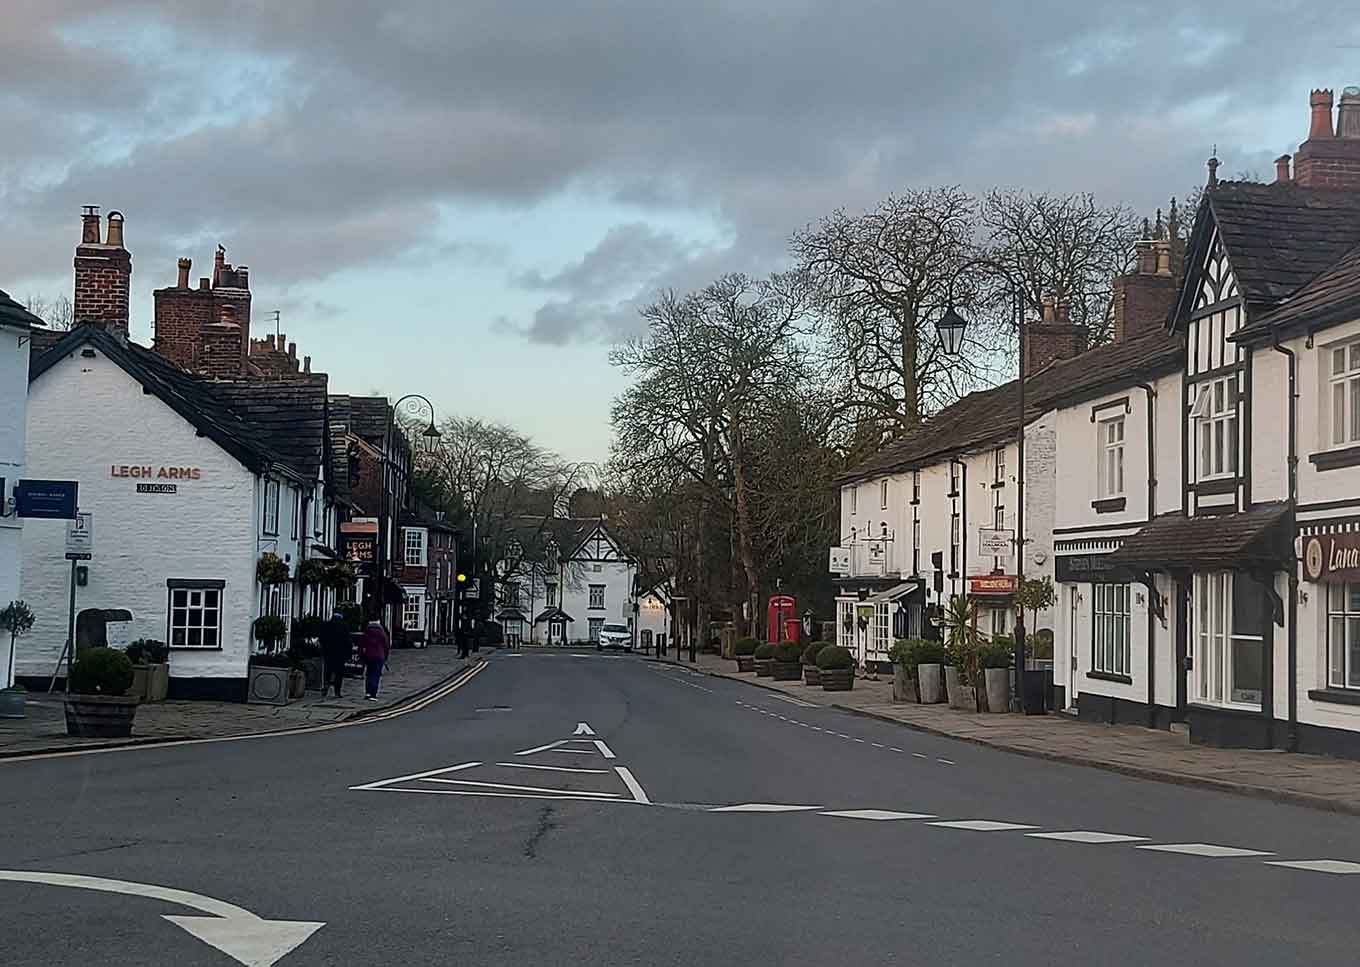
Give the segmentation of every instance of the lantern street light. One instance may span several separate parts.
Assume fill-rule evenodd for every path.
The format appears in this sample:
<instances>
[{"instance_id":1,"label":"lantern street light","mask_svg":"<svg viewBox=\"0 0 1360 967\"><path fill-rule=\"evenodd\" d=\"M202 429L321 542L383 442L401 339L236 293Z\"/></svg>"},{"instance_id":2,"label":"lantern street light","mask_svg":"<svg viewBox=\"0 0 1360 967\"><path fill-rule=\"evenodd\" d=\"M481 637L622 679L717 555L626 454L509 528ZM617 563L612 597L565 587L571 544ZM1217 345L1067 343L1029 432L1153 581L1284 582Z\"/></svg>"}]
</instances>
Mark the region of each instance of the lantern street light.
<instances>
[{"instance_id":1,"label":"lantern street light","mask_svg":"<svg viewBox=\"0 0 1360 967\"><path fill-rule=\"evenodd\" d=\"M963 338L968 322L950 305L936 323L936 329L939 336L943 350L947 355L954 356L958 355L961 349Z\"/></svg>"}]
</instances>

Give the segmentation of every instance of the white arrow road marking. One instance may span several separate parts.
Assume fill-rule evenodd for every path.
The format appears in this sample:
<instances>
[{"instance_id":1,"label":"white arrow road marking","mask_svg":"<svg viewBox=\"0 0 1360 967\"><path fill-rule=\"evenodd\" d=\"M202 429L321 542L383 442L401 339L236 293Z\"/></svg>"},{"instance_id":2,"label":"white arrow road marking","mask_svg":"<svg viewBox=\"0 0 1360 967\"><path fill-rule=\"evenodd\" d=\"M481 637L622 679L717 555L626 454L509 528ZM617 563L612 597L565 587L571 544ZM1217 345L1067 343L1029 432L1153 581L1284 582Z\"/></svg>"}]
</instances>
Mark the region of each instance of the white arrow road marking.
<instances>
[{"instance_id":1,"label":"white arrow road marking","mask_svg":"<svg viewBox=\"0 0 1360 967\"><path fill-rule=\"evenodd\" d=\"M577 724L574 735L590 735L592 736L596 734L589 724L584 722L581 722Z\"/></svg>"},{"instance_id":2,"label":"white arrow road marking","mask_svg":"<svg viewBox=\"0 0 1360 967\"><path fill-rule=\"evenodd\" d=\"M1333 874L1360 874L1360 864L1350 862L1327 859L1319 860L1291 861L1266 861L1266 865L1290 868L1314 872L1319 872Z\"/></svg>"},{"instance_id":3,"label":"white arrow road marking","mask_svg":"<svg viewBox=\"0 0 1360 967\"><path fill-rule=\"evenodd\" d=\"M1051 832L1029 833L1024 835L1034 838L1089 844L1108 844L1146 841L1146 837L1110 833L1094 831L1064 831L1062 832Z\"/></svg>"},{"instance_id":4,"label":"white arrow road marking","mask_svg":"<svg viewBox=\"0 0 1360 967\"><path fill-rule=\"evenodd\" d=\"M1176 853L1211 858L1222 858L1269 855L1273 855L1271 852L1201 843L1188 843L1186 844L1151 844L1134 847L1137 849Z\"/></svg>"},{"instance_id":5,"label":"white arrow road marking","mask_svg":"<svg viewBox=\"0 0 1360 967\"><path fill-rule=\"evenodd\" d=\"M266 920L247 910L221 900L181 890L134 882L71 874L0 870L0 880L62 886L157 899L210 914L206 917L163 916L167 920L247 967L269 967L301 944L325 924L321 922Z\"/></svg>"},{"instance_id":6,"label":"white arrow road marking","mask_svg":"<svg viewBox=\"0 0 1360 967\"><path fill-rule=\"evenodd\" d=\"M650 804L650 800L643 789L628 768L621 766L616 766L615 771L629 789L632 794L635 801L642 804Z\"/></svg>"}]
</instances>

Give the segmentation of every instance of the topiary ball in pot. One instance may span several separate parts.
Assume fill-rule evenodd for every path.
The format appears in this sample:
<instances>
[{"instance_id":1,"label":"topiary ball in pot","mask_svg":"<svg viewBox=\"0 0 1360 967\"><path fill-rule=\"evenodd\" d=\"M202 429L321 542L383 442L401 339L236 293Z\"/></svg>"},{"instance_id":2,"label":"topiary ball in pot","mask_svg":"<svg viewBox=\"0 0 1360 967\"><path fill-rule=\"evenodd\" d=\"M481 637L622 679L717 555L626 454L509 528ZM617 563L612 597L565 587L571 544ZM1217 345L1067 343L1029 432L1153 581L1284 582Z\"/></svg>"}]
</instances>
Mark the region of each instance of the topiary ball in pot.
<instances>
[{"instance_id":1,"label":"topiary ball in pot","mask_svg":"<svg viewBox=\"0 0 1360 967\"><path fill-rule=\"evenodd\" d=\"M77 658L71 669L71 692L87 695L123 695L133 682L133 669L132 662L125 653L114 649L101 647L87 650Z\"/></svg>"},{"instance_id":2,"label":"topiary ball in pot","mask_svg":"<svg viewBox=\"0 0 1360 967\"><path fill-rule=\"evenodd\" d=\"M758 677L772 677L773 672L775 644L766 642L759 644L754 653L754 669Z\"/></svg>"},{"instance_id":3,"label":"topiary ball in pot","mask_svg":"<svg viewBox=\"0 0 1360 967\"><path fill-rule=\"evenodd\" d=\"M825 647L826 643L819 641L814 641L807 644L804 648L801 655L801 660L802 664L810 666L815 666L818 653Z\"/></svg>"},{"instance_id":4,"label":"topiary ball in pot","mask_svg":"<svg viewBox=\"0 0 1360 967\"><path fill-rule=\"evenodd\" d=\"M125 695L134 680L133 664L124 652L108 648L92 648L77 657L70 670L70 694L64 704L68 735L81 737L124 737L130 735L138 698Z\"/></svg>"},{"instance_id":5,"label":"topiary ball in pot","mask_svg":"<svg viewBox=\"0 0 1360 967\"><path fill-rule=\"evenodd\" d=\"M803 651L802 647L798 644L793 642L785 642L775 646L773 656L777 662L786 663L800 663Z\"/></svg>"},{"instance_id":6,"label":"topiary ball in pot","mask_svg":"<svg viewBox=\"0 0 1360 967\"><path fill-rule=\"evenodd\" d=\"M754 639L747 637L737 639L734 643L733 651L736 656L753 656L760 644Z\"/></svg>"},{"instance_id":7,"label":"topiary ball in pot","mask_svg":"<svg viewBox=\"0 0 1360 967\"><path fill-rule=\"evenodd\" d=\"M819 652L817 659L820 681L823 689L830 691L850 690L853 686L855 659L850 650L838 645L829 645Z\"/></svg>"},{"instance_id":8,"label":"topiary ball in pot","mask_svg":"<svg viewBox=\"0 0 1360 967\"><path fill-rule=\"evenodd\" d=\"M754 650L754 657L758 659L772 659L774 655L775 644L767 642L761 643Z\"/></svg>"}]
</instances>

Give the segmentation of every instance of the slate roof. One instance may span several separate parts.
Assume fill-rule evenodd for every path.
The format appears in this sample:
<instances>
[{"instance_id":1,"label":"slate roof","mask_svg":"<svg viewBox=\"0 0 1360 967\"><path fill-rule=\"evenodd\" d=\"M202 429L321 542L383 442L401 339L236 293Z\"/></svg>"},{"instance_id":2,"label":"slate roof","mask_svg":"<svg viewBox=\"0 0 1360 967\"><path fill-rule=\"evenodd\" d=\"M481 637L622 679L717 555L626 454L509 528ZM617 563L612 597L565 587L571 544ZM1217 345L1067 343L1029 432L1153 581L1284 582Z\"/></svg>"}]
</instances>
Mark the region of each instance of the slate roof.
<instances>
[{"instance_id":1,"label":"slate roof","mask_svg":"<svg viewBox=\"0 0 1360 967\"><path fill-rule=\"evenodd\" d=\"M313 374L307 379L233 381L207 383L209 391L267 437L270 447L309 479L317 479L321 474L322 461L327 454L327 381L324 374Z\"/></svg>"},{"instance_id":2,"label":"slate roof","mask_svg":"<svg viewBox=\"0 0 1360 967\"><path fill-rule=\"evenodd\" d=\"M1291 553L1287 502L1274 502L1260 505L1244 513L1188 517L1180 512L1157 516L1107 557L1110 566L1165 571L1266 567L1275 570L1289 559Z\"/></svg>"},{"instance_id":3,"label":"slate roof","mask_svg":"<svg viewBox=\"0 0 1360 967\"><path fill-rule=\"evenodd\" d=\"M314 480L324 428L325 386L312 384L307 398L297 404L283 400L265 384L257 403L242 387L256 384L220 383L191 376L155 351L126 341L97 326L81 325L64 334L59 342L30 363L30 383L84 344L92 345L198 429L253 472L274 468L304 482ZM275 440L275 434L289 421L310 427L315 440L308 443L300 431ZM318 422L312 409L319 405L322 416Z\"/></svg>"},{"instance_id":4,"label":"slate roof","mask_svg":"<svg viewBox=\"0 0 1360 967\"><path fill-rule=\"evenodd\" d=\"M330 395L328 399L328 427L330 463L327 479L333 494L345 502L350 502L351 491L348 440L351 398L346 395Z\"/></svg>"},{"instance_id":5,"label":"slate roof","mask_svg":"<svg viewBox=\"0 0 1360 967\"><path fill-rule=\"evenodd\" d=\"M1333 265L1280 304L1276 309L1237 333L1234 338L1240 341L1249 341L1266 336L1270 331L1312 326L1323 326L1360 318L1360 243Z\"/></svg>"},{"instance_id":6,"label":"slate roof","mask_svg":"<svg viewBox=\"0 0 1360 967\"><path fill-rule=\"evenodd\" d=\"M46 327L45 322L11 298L4 290L0 290L0 325L5 325L27 329L42 329Z\"/></svg>"},{"instance_id":7,"label":"slate roof","mask_svg":"<svg viewBox=\"0 0 1360 967\"><path fill-rule=\"evenodd\" d=\"M1017 414L1019 406L1019 380L1013 380L991 389L974 392L931 417L916 432L894 442L839 477L839 483L849 483L885 474L922 467L953 455L972 452L1014 439L1017 434ZM1184 351L1179 336L1159 331L1124 343L1104 344L1050 366L1026 380L1026 424L1055 406L1097 396L1125 385L1173 372L1183 363Z\"/></svg>"},{"instance_id":8,"label":"slate roof","mask_svg":"<svg viewBox=\"0 0 1360 967\"><path fill-rule=\"evenodd\" d=\"M350 396L350 431L365 438L382 440L386 434L388 426L388 400L384 397Z\"/></svg>"}]
</instances>

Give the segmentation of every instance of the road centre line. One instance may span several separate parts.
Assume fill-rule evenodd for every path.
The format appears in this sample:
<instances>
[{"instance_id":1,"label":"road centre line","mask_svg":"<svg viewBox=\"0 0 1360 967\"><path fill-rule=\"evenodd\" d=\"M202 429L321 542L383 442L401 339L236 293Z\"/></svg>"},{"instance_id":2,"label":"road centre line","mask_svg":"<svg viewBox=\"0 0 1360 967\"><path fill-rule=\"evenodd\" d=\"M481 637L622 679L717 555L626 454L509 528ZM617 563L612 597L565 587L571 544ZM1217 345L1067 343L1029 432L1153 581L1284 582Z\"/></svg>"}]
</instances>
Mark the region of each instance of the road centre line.
<instances>
[{"instance_id":1,"label":"road centre line","mask_svg":"<svg viewBox=\"0 0 1360 967\"><path fill-rule=\"evenodd\" d=\"M521 756L530 755L555 749L566 744L567 740L563 739L526 750L519 751L514 753L517 756ZM568 751L577 751L575 750L565 750Z\"/></svg>"}]
</instances>

